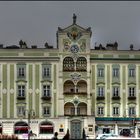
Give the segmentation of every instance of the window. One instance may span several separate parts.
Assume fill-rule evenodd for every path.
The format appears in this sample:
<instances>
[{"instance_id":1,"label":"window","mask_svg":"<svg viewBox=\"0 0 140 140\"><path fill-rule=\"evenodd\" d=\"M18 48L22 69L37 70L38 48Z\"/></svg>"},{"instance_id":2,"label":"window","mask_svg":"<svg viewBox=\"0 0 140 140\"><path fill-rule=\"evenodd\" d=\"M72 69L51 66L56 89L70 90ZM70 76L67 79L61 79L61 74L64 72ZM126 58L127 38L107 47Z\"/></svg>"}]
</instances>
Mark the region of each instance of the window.
<instances>
[{"instance_id":1,"label":"window","mask_svg":"<svg viewBox=\"0 0 140 140\"><path fill-rule=\"evenodd\" d=\"M129 111L128 109L129 113L128 111L129 116L135 115L135 107L129 107Z\"/></svg>"},{"instance_id":2,"label":"window","mask_svg":"<svg viewBox=\"0 0 140 140\"><path fill-rule=\"evenodd\" d=\"M113 87L113 97L118 97L119 95L119 87Z\"/></svg>"},{"instance_id":3,"label":"window","mask_svg":"<svg viewBox=\"0 0 140 140\"><path fill-rule=\"evenodd\" d=\"M98 98L100 96L104 96L104 87L98 87L98 96L97 94Z\"/></svg>"},{"instance_id":4,"label":"window","mask_svg":"<svg viewBox=\"0 0 140 140\"><path fill-rule=\"evenodd\" d=\"M43 96L49 96L50 98L51 94L50 89L50 85L43 85Z\"/></svg>"},{"instance_id":5,"label":"window","mask_svg":"<svg viewBox=\"0 0 140 140\"><path fill-rule=\"evenodd\" d=\"M42 134L53 134L54 130L53 124L49 122L45 122L47 121L43 122L40 124L39 133Z\"/></svg>"},{"instance_id":6,"label":"window","mask_svg":"<svg viewBox=\"0 0 140 140\"><path fill-rule=\"evenodd\" d=\"M129 69L129 77L135 77L135 70L136 69L133 68Z\"/></svg>"},{"instance_id":7,"label":"window","mask_svg":"<svg viewBox=\"0 0 140 140\"><path fill-rule=\"evenodd\" d=\"M119 115L119 107L113 107L113 115Z\"/></svg>"},{"instance_id":8,"label":"window","mask_svg":"<svg viewBox=\"0 0 140 140\"><path fill-rule=\"evenodd\" d=\"M75 115L75 108L73 107L71 107L71 115Z\"/></svg>"},{"instance_id":9,"label":"window","mask_svg":"<svg viewBox=\"0 0 140 140\"><path fill-rule=\"evenodd\" d=\"M80 57L77 59L76 66L76 71L86 71L87 67L87 61L85 57Z\"/></svg>"},{"instance_id":10,"label":"window","mask_svg":"<svg viewBox=\"0 0 140 140\"><path fill-rule=\"evenodd\" d=\"M97 114L99 115L103 115L104 113L104 107L98 107L98 110Z\"/></svg>"},{"instance_id":11,"label":"window","mask_svg":"<svg viewBox=\"0 0 140 140\"><path fill-rule=\"evenodd\" d=\"M18 70L18 77L25 77L25 68L23 67L19 67Z\"/></svg>"},{"instance_id":12,"label":"window","mask_svg":"<svg viewBox=\"0 0 140 140\"><path fill-rule=\"evenodd\" d=\"M117 68L113 68L113 77L119 77L119 69Z\"/></svg>"},{"instance_id":13,"label":"window","mask_svg":"<svg viewBox=\"0 0 140 140\"><path fill-rule=\"evenodd\" d=\"M43 116L50 116L51 112L50 111L50 107L45 107L47 106L43 107Z\"/></svg>"},{"instance_id":14,"label":"window","mask_svg":"<svg viewBox=\"0 0 140 140\"><path fill-rule=\"evenodd\" d=\"M98 77L104 77L104 69L103 68L99 68L98 71Z\"/></svg>"},{"instance_id":15,"label":"window","mask_svg":"<svg viewBox=\"0 0 140 140\"><path fill-rule=\"evenodd\" d=\"M25 85L18 85L18 97L25 97Z\"/></svg>"},{"instance_id":16,"label":"window","mask_svg":"<svg viewBox=\"0 0 140 140\"><path fill-rule=\"evenodd\" d=\"M63 71L74 71L74 62L73 58L69 57L65 57L67 58L64 58L63 63Z\"/></svg>"},{"instance_id":17,"label":"window","mask_svg":"<svg viewBox=\"0 0 140 140\"><path fill-rule=\"evenodd\" d=\"M135 97L135 87L129 87L129 97Z\"/></svg>"},{"instance_id":18,"label":"window","mask_svg":"<svg viewBox=\"0 0 140 140\"><path fill-rule=\"evenodd\" d=\"M43 77L49 77L50 75L50 68L48 67L44 67L43 70Z\"/></svg>"},{"instance_id":19,"label":"window","mask_svg":"<svg viewBox=\"0 0 140 140\"><path fill-rule=\"evenodd\" d=\"M25 106L18 106L17 109L17 116L25 116Z\"/></svg>"}]
</instances>

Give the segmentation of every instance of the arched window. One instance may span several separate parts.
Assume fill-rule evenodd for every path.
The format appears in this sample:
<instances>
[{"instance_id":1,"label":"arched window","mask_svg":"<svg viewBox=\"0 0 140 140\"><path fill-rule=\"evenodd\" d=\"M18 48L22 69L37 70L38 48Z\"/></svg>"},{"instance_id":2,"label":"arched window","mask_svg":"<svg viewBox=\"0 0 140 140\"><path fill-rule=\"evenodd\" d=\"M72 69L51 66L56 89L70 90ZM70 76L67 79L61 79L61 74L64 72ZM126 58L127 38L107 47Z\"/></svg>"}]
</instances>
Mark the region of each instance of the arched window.
<instances>
[{"instance_id":1,"label":"arched window","mask_svg":"<svg viewBox=\"0 0 140 140\"><path fill-rule=\"evenodd\" d=\"M75 115L75 108L73 103L69 102L67 102L64 106L64 115L67 116Z\"/></svg>"},{"instance_id":2,"label":"arched window","mask_svg":"<svg viewBox=\"0 0 140 140\"><path fill-rule=\"evenodd\" d=\"M74 71L74 60L70 57L65 57L63 61L63 71Z\"/></svg>"},{"instance_id":3,"label":"arched window","mask_svg":"<svg viewBox=\"0 0 140 140\"><path fill-rule=\"evenodd\" d=\"M45 121L41 123L40 126L39 130L40 134L53 134L54 128L52 123L47 121Z\"/></svg>"},{"instance_id":4,"label":"arched window","mask_svg":"<svg viewBox=\"0 0 140 140\"><path fill-rule=\"evenodd\" d=\"M23 134L28 133L28 124L26 122L20 121L21 122L17 122L14 126L14 133L17 134Z\"/></svg>"},{"instance_id":5,"label":"arched window","mask_svg":"<svg viewBox=\"0 0 140 140\"><path fill-rule=\"evenodd\" d=\"M80 57L77 59L76 66L76 71L86 71L87 69L87 61L85 57Z\"/></svg>"}]
</instances>

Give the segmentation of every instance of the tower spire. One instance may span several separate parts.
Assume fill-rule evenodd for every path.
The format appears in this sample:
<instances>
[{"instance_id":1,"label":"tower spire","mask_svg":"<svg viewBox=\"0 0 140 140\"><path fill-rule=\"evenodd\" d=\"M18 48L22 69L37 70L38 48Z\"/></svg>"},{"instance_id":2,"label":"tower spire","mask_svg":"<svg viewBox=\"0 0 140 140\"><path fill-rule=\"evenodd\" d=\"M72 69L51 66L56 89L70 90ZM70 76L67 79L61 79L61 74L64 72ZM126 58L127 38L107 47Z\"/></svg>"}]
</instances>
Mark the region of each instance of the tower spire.
<instances>
[{"instance_id":1,"label":"tower spire","mask_svg":"<svg viewBox=\"0 0 140 140\"><path fill-rule=\"evenodd\" d=\"M77 17L75 13L73 15L73 24L76 24L76 21Z\"/></svg>"}]
</instances>

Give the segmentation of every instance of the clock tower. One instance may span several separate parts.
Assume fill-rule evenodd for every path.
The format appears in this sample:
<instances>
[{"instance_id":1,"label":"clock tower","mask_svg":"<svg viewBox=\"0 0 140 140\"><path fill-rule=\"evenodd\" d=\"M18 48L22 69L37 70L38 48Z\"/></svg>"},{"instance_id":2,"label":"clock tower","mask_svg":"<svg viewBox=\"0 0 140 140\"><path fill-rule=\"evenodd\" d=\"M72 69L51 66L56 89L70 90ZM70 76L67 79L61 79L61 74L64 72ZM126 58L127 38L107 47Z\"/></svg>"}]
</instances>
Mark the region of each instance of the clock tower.
<instances>
[{"instance_id":1,"label":"clock tower","mask_svg":"<svg viewBox=\"0 0 140 140\"><path fill-rule=\"evenodd\" d=\"M59 51L60 60L59 65L59 81L60 83L58 99L58 108L59 112L58 115L60 116L68 119L68 122L66 127L71 130L70 131L71 139L81 139L82 134L85 129L86 134L88 134L89 132L87 129L89 125L90 129L90 134L94 135L94 129L95 123L93 113L91 110L91 104L90 83L90 40L92 32L91 33L91 28L84 28L78 25L77 24L77 17L74 13L73 16L73 24L63 29L59 27L58 26L57 37L57 47Z\"/></svg>"}]
</instances>

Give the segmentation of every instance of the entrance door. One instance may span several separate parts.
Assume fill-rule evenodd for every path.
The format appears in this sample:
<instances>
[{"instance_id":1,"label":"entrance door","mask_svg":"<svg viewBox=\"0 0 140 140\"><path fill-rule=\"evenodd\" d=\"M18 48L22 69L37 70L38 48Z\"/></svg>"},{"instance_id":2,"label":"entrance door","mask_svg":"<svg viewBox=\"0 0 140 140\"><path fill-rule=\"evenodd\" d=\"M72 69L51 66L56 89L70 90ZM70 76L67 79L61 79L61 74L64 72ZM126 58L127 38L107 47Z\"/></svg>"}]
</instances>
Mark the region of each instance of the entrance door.
<instances>
[{"instance_id":1,"label":"entrance door","mask_svg":"<svg viewBox=\"0 0 140 140\"><path fill-rule=\"evenodd\" d=\"M81 122L79 121L72 121L71 124L71 139L81 139Z\"/></svg>"}]
</instances>

